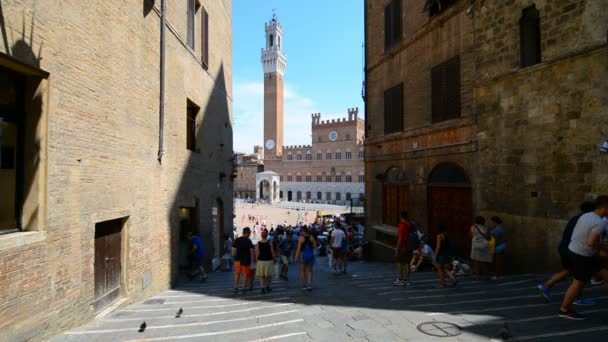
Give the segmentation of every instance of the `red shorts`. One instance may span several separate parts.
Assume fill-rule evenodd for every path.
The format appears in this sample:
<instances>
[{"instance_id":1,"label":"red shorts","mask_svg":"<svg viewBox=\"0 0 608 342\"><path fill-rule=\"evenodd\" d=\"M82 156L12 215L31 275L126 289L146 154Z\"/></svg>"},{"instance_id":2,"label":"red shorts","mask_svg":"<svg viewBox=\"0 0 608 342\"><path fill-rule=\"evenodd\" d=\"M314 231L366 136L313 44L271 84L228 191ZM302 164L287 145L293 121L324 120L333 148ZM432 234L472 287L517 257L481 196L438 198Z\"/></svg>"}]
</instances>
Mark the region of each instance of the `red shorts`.
<instances>
[{"instance_id":1,"label":"red shorts","mask_svg":"<svg viewBox=\"0 0 608 342\"><path fill-rule=\"evenodd\" d=\"M250 266L242 266L240 262L236 261L234 267L235 265L235 271L238 275L238 273L242 273L246 276L249 276L250 272L251 271Z\"/></svg>"},{"instance_id":2,"label":"red shorts","mask_svg":"<svg viewBox=\"0 0 608 342\"><path fill-rule=\"evenodd\" d=\"M246 273L247 277L251 279L255 278L256 269L252 268L249 268L248 273Z\"/></svg>"},{"instance_id":3,"label":"red shorts","mask_svg":"<svg viewBox=\"0 0 608 342\"><path fill-rule=\"evenodd\" d=\"M342 248L340 247L332 247L332 253L334 258L338 258L342 256Z\"/></svg>"}]
</instances>

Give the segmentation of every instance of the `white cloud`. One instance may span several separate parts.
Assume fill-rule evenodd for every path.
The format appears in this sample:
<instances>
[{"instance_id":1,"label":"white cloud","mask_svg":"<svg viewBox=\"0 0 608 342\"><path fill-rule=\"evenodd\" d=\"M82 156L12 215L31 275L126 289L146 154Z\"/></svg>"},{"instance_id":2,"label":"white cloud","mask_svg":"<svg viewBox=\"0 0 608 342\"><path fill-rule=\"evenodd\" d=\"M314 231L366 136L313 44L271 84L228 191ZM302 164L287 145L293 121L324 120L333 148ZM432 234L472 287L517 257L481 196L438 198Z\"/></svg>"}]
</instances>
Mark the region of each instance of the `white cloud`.
<instances>
[{"instance_id":1,"label":"white cloud","mask_svg":"<svg viewBox=\"0 0 608 342\"><path fill-rule=\"evenodd\" d=\"M254 145L263 145L263 97L264 93L263 82L235 82L234 89L234 108L235 114L234 137L234 151L252 153ZM298 88L287 82L284 86L284 145L306 145L311 144L311 113L321 112L313 100L300 93ZM343 118L347 116L346 107L343 113L322 113L322 120L329 120L337 118Z\"/></svg>"},{"instance_id":2,"label":"white cloud","mask_svg":"<svg viewBox=\"0 0 608 342\"><path fill-rule=\"evenodd\" d=\"M234 107L235 115L234 138L234 147L235 151L251 153L254 145L263 145L263 82L235 82L234 91ZM284 84L284 145L302 145L311 143L311 113L318 112L314 101L299 93L297 88L290 84Z\"/></svg>"}]
</instances>

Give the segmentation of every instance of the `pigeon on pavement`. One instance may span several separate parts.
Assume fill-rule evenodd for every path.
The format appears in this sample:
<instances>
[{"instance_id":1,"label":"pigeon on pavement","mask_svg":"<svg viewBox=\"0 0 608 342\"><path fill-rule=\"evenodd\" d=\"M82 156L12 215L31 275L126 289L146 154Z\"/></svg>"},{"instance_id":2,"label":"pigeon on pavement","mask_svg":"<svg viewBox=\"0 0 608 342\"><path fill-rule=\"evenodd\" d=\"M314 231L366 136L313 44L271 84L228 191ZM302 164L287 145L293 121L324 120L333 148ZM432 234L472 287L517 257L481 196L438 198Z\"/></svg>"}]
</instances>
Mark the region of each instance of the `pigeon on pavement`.
<instances>
[{"instance_id":1,"label":"pigeon on pavement","mask_svg":"<svg viewBox=\"0 0 608 342\"><path fill-rule=\"evenodd\" d=\"M138 332L144 332L147 326L146 322L144 321L140 326L140 328Z\"/></svg>"},{"instance_id":2,"label":"pigeon on pavement","mask_svg":"<svg viewBox=\"0 0 608 342\"><path fill-rule=\"evenodd\" d=\"M183 312L183 310L180 306L180 308L177 312L175 318L180 318Z\"/></svg>"}]
</instances>

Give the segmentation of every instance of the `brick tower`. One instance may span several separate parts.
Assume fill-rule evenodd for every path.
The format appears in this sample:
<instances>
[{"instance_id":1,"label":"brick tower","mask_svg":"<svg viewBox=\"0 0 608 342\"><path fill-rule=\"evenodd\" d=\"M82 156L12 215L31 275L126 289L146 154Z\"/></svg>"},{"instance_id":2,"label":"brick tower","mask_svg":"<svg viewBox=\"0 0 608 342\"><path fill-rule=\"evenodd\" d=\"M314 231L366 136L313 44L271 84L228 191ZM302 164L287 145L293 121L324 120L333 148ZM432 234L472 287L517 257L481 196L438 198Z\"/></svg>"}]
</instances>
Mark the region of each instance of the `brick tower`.
<instances>
[{"instance_id":1,"label":"brick tower","mask_svg":"<svg viewBox=\"0 0 608 342\"><path fill-rule=\"evenodd\" d=\"M282 155L283 139L283 76L286 65L286 56L283 51L282 28L274 14L272 20L265 24L266 46L262 50L262 58L261 58L264 74L264 158L266 166L270 166L275 162L280 160Z\"/></svg>"}]
</instances>

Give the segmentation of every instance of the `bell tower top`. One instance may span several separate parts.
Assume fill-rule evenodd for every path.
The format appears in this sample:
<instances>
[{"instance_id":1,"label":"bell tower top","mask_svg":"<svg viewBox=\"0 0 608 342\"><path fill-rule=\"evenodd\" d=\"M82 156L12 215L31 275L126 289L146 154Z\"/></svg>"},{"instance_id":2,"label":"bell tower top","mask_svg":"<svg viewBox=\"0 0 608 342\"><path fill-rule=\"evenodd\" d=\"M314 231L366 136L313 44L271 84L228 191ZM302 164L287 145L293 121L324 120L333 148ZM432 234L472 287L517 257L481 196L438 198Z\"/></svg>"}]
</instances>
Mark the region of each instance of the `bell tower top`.
<instances>
[{"instance_id":1,"label":"bell tower top","mask_svg":"<svg viewBox=\"0 0 608 342\"><path fill-rule=\"evenodd\" d=\"M266 23L265 24L266 43L265 48L262 48L262 56L261 58L264 74L278 73L282 76L284 73L286 66L287 59L283 49L283 32L282 27L274 14L272 20Z\"/></svg>"}]
</instances>

